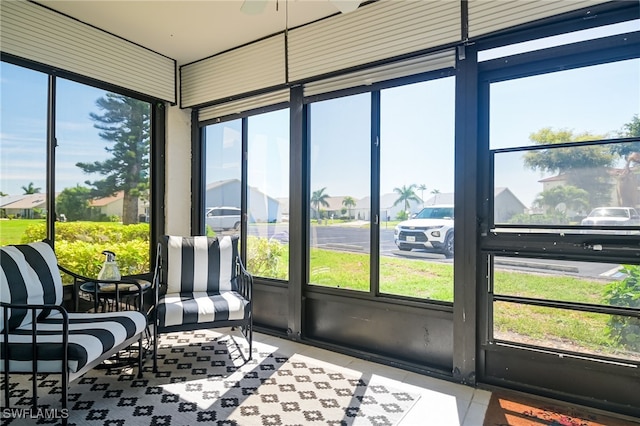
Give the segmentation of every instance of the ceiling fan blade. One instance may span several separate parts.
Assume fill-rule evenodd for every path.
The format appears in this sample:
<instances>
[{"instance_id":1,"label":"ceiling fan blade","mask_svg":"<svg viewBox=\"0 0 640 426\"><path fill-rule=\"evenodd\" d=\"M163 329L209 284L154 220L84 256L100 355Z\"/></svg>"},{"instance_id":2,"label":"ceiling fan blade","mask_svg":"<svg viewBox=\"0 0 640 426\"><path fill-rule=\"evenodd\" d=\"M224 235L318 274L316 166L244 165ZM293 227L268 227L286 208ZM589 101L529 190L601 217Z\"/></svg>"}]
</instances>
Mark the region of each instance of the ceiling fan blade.
<instances>
[{"instance_id":1,"label":"ceiling fan blade","mask_svg":"<svg viewBox=\"0 0 640 426\"><path fill-rule=\"evenodd\" d=\"M335 7L342 13L347 13L355 11L359 6L362 0L330 0Z\"/></svg>"},{"instance_id":2,"label":"ceiling fan blade","mask_svg":"<svg viewBox=\"0 0 640 426\"><path fill-rule=\"evenodd\" d=\"M258 15L264 12L266 6L269 0L244 0L240 10L244 13L248 15Z\"/></svg>"}]
</instances>

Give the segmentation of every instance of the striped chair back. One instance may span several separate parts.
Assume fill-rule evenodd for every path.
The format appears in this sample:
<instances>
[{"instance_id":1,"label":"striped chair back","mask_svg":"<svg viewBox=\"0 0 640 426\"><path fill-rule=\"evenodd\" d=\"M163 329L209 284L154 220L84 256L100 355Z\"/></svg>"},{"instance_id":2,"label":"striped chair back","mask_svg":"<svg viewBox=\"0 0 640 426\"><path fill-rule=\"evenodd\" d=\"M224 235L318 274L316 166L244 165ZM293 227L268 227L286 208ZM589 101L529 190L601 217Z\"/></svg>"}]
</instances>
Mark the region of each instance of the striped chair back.
<instances>
[{"instance_id":1,"label":"striped chair back","mask_svg":"<svg viewBox=\"0 0 640 426\"><path fill-rule=\"evenodd\" d=\"M51 246L45 242L37 242L23 245L9 245L0 248L0 301L4 303L23 304L48 304L61 305L63 298L62 280L58 269L56 256ZM8 314L8 327L10 331L22 326L28 326L32 321L31 315L24 309L9 309ZM0 309L0 331L4 330L4 309ZM49 311L38 311L38 318L43 319L49 315Z\"/></svg>"},{"instance_id":2,"label":"striped chair back","mask_svg":"<svg viewBox=\"0 0 640 426\"><path fill-rule=\"evenodd\" d=\"M161 240L163 262L161 280L167 287L166 293L189 293L198 292L221 293L227 291L237 291L236 276L236 261L238 254L238 236L225 236L220 239L203 236L193 236L189 237L164 235Z\"/></svg>"}]
</instances>

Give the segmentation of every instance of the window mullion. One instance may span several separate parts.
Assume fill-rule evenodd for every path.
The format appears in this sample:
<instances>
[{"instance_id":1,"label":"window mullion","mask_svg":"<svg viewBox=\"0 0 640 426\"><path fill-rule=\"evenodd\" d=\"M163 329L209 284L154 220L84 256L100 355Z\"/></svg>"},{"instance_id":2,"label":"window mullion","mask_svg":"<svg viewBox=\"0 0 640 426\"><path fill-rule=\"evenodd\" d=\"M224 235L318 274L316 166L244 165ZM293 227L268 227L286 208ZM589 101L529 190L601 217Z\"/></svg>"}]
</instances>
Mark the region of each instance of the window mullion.
<instances>
[{"instance_id":1,"label":"window mullion","mask_svg":"<svg viewBox=\"0 0 640 426\"><path fill-rule=\"evenodd\" d=\"M55 203L55 154L57 145L56 130L56 76L49 74L48 83L47 114L47 180L46 184L47 198L46 202L48 211L46 224L47 228L47 238L54 242L54 226L56 218Z\"/></svg>"},{"instance_id":2,"label":"window mullion","mask_svg":"<svg viewBox=\"0 0 640 426\"><path fill-rule=\"evenodd\" d=\"M371 212L370 225L370 293L375 296L379 294L379 264L380 252L379 248L380 240L380 236L379 232L381 219L380 216L380 114L380 91L373 91L371 94L371 203L370 210Z\"/></svg>"}]
</instances>

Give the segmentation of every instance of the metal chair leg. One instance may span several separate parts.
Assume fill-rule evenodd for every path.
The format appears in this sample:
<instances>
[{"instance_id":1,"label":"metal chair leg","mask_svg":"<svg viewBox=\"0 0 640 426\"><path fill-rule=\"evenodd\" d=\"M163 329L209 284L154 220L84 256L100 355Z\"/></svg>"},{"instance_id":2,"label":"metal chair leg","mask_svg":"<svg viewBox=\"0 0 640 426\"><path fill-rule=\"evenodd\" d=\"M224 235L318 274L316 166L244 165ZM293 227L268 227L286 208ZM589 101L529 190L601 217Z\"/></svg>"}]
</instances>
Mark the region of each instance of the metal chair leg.
<instances>
[{"instance_id":1,"label":"metal chair leg","mask_svg":"<svg viewBox=\"0 0 640 426\"><path fill-rule=\"evenodd\" d=\"M143 350L144 352L143 343L143 337L144 333L141 333L140 335L138 353L138 373L137 378L140 378L139 379L143 377L142 369L143 357Z\"/></svg>"},{"instance_id":2,"label":"metal chair leg","mask_svg":"<svg viewBox=\"0 0 640 426\"><path fill-rule=\"evenodd\" d=\"M153 372L156 373L158 372L157 365L158 340L157 322L154 326L153 347Z\"/></svg>"}]
</instances>

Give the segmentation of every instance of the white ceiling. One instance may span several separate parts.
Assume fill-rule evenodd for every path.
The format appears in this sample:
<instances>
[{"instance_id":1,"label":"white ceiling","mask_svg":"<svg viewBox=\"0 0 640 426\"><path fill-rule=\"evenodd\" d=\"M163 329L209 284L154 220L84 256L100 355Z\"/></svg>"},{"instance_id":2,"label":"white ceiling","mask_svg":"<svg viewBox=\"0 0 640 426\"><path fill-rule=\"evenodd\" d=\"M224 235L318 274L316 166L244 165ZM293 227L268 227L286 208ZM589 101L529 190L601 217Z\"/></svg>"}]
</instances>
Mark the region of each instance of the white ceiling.
<instances>
[{"instance_id":1,"label":"white ceiling","mask_svg":"<svg viewBox=\"0 0 640 426\"><path fill-rule=\"evenodd\" d=\"M335 5L329 0L266 0L266 5L261 13L252 15L240 11L244 0L199 0L193 1L171 0L137 0L133 1L113 0L37 0L38 3L167 56L176 60L179 65L195 61L278 32L338 13Z\"/></svg>"}]
</instances>

